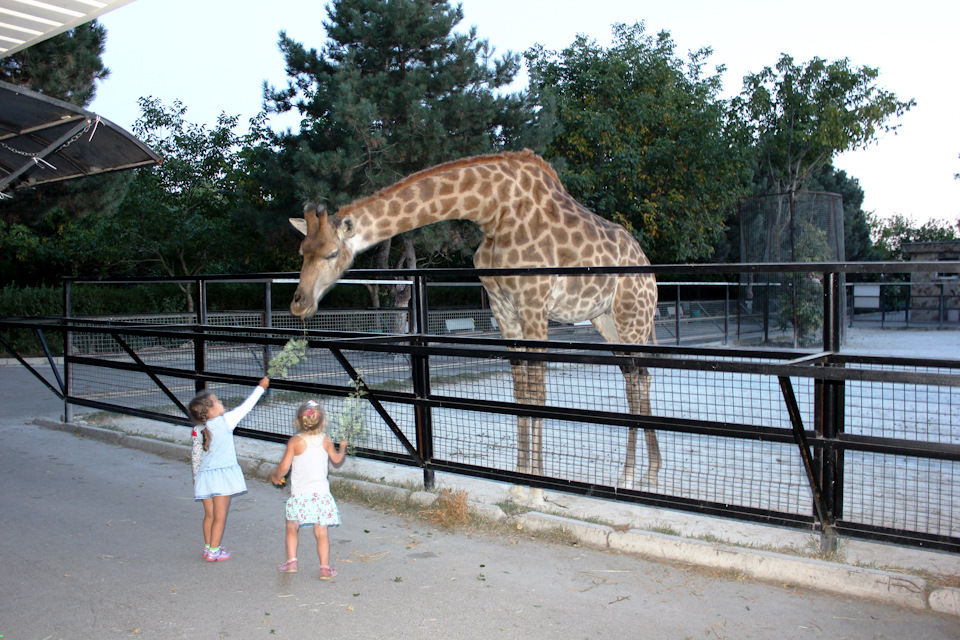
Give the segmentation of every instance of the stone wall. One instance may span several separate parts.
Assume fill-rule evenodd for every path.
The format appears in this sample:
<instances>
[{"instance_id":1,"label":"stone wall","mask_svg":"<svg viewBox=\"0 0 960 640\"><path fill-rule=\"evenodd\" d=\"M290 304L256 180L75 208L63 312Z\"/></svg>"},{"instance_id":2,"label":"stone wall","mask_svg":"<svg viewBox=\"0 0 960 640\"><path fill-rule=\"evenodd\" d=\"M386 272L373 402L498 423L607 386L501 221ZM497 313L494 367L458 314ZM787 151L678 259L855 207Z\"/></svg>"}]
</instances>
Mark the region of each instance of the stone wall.
<instances>
[{"instance_id":1,"label":"stone wall","mask_svg":"<svg viewBox=\"0 0 960 640\"><path fill-rule=\"evenodd\" d=\"M911 273L911 301L910 305L911 321L929 323L960 324L960 275L952 266L943 271ZM904 243L901 248L911 261L935 262L960 260L960 240L947 242L932 242Z\"/></svg>"}]
</instances>

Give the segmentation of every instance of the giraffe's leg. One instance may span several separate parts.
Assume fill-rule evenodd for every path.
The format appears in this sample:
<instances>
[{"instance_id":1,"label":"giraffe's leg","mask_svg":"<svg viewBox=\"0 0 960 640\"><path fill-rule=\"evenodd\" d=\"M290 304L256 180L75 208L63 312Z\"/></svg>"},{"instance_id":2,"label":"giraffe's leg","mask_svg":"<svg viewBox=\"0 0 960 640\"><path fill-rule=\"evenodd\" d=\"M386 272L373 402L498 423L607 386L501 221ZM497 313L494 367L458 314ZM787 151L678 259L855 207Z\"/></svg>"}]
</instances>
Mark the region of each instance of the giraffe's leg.
<instances>
[{"instance_id":1,"label":"giraffe's leg","mask_svg":"<svg viewBox=\"0 0 960 640\"><path fill-rule=\"evenodd\" d=\"M625 390L630 410L633 415L650 415L650 402L649 397L651 382L651 377L647 369L634 363L620 367L625 379ZM644 431L648 462L647 470L644 476L644 483L655 487L658 482L658 474L662 463L657 436L654 430L646 429ZM619 479L618 486L626 488L632 488L635 481L637 433L636 429L630 429L628 436L626 454L623 470Z\"/></svg>"},{"instance_id":2,"label":"giraffe's leg","mask_svg":"<svg viewBox=\"0 0 960 640\"><path fill-rule=\"evenodd\" d=\"M542 475L544 470L543 461L543 428L542 419L523 416L517 416L518 431L517 444L518 448L517 459L517 472ZM545 401L545 364L541 362L519 361L512 363L515 398L518 403L542 406ZM543 489L515 486L510 489L511 500L535 506L543 505Z\"/></svg>"},{"instance_id":3,"label":"giraffe's leg","mask_svg":"<svg viewBox=\"0 0 960 640\"><path fill-rule=\"evenodd\" d=\"M644 431L648 462L647 470L644 476L644 482L651 487L656 487L658 483L658 476L662 461L658 439L656 432L650 429L645 429ZM640 401L640 415L651 415L650 396L652 377L646 367L641 367L639 371Z\"/></svg>"},{"instance_id":4,"label":"giraffe's leg","mask_svg":"<svg viewBox=\"0 0 960 640\"><path fill-rule=\"evenodd\" d=\"M538 290L532 290L533 298L527 294L517 295L517 283L510 280L481 279L490 299L490 305L504 338L509 340L526 339L544 339L547 334L547 319ZM532 363L521 355L524 349L513 349L519 356L510 360L515 402L519 404L543 404L545 389L543 382L545 370L543 363ZM540 475L543 471L542 452L542 420L521 416L517 416L517 472ZM542 502L542 490L529 491L526 487L513 486L510 491L511 500L528 503L531 495L534 502ZM505 291L512 292L510 299L501 294ZM476 266L494 266L480 264Z\"/></svg>"},{"instance_id":5,"label":"giraffe's leg","mask_svg":"<svg viewBox=\"0 0 960 640\"><path fill-rule=\"evenodd\" d=\"M637 429L632 427L628 432L626 454L624 464L617 486L621 488L633 488L635 480L636 464Z\"/></svg>"},{"instance_id":6,"label":"giraffe's leg","mask_svg":"<svg viewBox=\"0 0 960 640\"><path fill-rule=\"evenodd\" d=\"M546 399L545 386L545 363L541 361L528 362L528 374L527 381L529 397L528 403L543 407ZM531 439L530 443L531 461L531 473L540 476L544 475L543 448L543 418L532 418L530 427ZM545 502L543 489L531 487L530 491L529 504L533 506L542 506Z\"/></svg>"},{"instance_id":7,"label":"giraffe's leg","mask_svg":"<svg viewBox=\"0 0 960 640\"><path fill-rule=\"evenodd\" d=\"M658 483L658 474L662 463L657 435L655 431L647 429L645 432L645 439L648 455L648 469L644 476L644 482L652 487L656 487Z\"/></svg>"},{"instance_id":8,"label":"giraffe's leg","mask_svg":"<svg viewBox=\"0 0 960 640\"><path fill-rule=\"evenodd\" d=\"M530 418L525 416L517 416L517 462L516 471L523 473L530 473L531 467L530 453L531 449L531 429ZM520 360L512 360L511 365L514 397L518 403L523 403L526 396L527 380L527 362ZM515 485L510 488L510 499L515 502L526 503L528 499L527 487Z\"/></svg>"},{"instance_id":9,"label":"giraffe's leg","mask_svg":"<svg viewBox=\"0 0 960 640\"><path fill-rule=\"evenodd\" d=\"M625 488L633 488L635 480L636 464L637 428L630 428L627 437L627 443L624 464L618 483L618 487ZM640 394L638 368L634 366L621 366L625 382L625 393L631 414L635 414L639 411L640 401Z\"/></svg>"}]
</instances>

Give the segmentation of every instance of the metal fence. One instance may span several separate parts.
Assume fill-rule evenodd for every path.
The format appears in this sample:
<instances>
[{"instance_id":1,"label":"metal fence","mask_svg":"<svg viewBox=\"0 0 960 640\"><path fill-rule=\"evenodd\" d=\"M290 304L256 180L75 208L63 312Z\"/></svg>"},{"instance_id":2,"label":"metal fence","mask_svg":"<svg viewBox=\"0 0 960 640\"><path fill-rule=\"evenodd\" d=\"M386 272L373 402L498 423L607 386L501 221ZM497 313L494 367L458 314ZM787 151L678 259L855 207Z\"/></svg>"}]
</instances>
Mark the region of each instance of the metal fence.
<instances>
[{"instance_id":1,"label":"metal fence","mask_svg":"<svg viewBox=\"0 0 960 640\"><path fill-rule=\"evenodd\" d=\"M861 282L848 284L848 312L849 326L860 326L937 328L960 327L960 297L957 293L956 277L949 280L927 284L921 288L910 282Z\"/></svg>"},{"instance_id":2,"label":"metal fence","mask_svg":"<svg viewBox=\"0 0 960 640\"><path fill-rule=\"evenodd\" d=\"M414 284L414 303L409 310L387 310L391 327L409 322L412 333L384 333L381 312L349 313L356 328L329 327L333 314L320 314L318 327L289 327L284 313L197 313L197 317L10 319L0 322L0 331L26 329L66 335L63 380L49 388L72 404L186 425L184 406L198 389L211 388L228 404L240 400L263 373L271 356L291 337L306 336L310 345L307 359L271 384L271 393L244 422L238 434L282 442L291 435L293 410L303 399L321 397L335 423L348 404L360 402L366 431L357 443L359 455L422 467L428 484L437 470L494 478L521 484L822 531L827 547L840 535L861 536L960 551L960 361L843 355L841 347L841 275L850 265L822 264L801 267L823 274L824 350L806 350L676 345L662 339L659 345L616 345L616 351L594 339L577 339L584 327L555 326L545 342L503 340L482 313L452 310L440 319L423 301L428 280L444 271L403 272ZM510 361L544 361L548 394L542 407L514 401ZM656 432L664 464L655 484L641 481L647 458L642 444L636 453L637 480L625 482L629 434L644 429ZM543 474L517 472L518 418L543 420ZM650 415L630 415L624 395L621 369L637 357L652 375ZM669 336L677 324L662 305L657 334ZM711 265L711 272L735 268L798 270L797 266ZM652 267L689 275L693 267Z\"/></svg>"}]
</instances>

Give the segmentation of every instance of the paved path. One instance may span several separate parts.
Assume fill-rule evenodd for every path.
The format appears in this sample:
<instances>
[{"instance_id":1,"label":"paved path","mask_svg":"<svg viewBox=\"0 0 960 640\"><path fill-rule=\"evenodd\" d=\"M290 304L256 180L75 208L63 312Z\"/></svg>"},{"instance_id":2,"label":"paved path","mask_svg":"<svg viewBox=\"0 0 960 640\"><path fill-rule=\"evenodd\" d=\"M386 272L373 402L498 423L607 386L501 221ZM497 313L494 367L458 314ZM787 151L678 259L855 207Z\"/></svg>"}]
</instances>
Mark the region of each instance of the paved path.
<instances>
[{"instance_id":1,"label":"paved path","mask_svg":"<svg viewBox=\"0 0 960 640\"><path fill-rule=\"evenodd\" d=\"M318 561L306 531L302 537L300 574L279 575L275 567L283 558L283 494L256 479L249 482L250 493L233 501L225 539L235 558L219 564L201 560L200 507L192 501L189 464L36 426L31 414L56 415L61 408L37 380L0 370L0 515L0 634L3 640L121 638L290 638L335 636L346 638L564 638L749 639L865 638L960 639L960 625L956 618L801 590L778 587L622 555L513 536L449 532L419 521L384 515L359 506L340 504L344 526L331 531L332 553L341 575L328 583L317 580Z\"/></svg>"}]
</instances>

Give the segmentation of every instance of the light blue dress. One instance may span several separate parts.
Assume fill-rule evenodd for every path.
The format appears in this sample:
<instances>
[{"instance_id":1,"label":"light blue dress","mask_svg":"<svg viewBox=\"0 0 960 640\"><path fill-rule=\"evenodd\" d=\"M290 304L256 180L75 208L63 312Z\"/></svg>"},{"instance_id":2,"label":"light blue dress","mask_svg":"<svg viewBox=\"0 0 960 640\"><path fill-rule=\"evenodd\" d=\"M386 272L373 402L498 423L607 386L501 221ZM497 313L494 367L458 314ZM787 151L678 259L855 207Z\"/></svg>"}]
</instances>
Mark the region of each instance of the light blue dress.
<instances>
[{"instance_id":1,"label":"light blue dress","mask_svg":"<svg viewBox=\"0 0 960 640\"><path fill-rule=\"evenodd\" d=\"M258 385L242 404L234 409L208 421L205 425L212 435L209 451L205 451L195 479L195 499L200 500L217 496L235 495L245 493L247 489L242 470L238 463L233 435L233 431L239 423L254 407L265 391Z\"/></svg>"}]
</instances>

